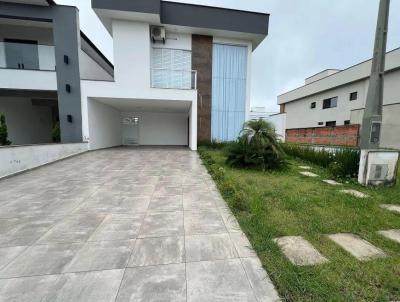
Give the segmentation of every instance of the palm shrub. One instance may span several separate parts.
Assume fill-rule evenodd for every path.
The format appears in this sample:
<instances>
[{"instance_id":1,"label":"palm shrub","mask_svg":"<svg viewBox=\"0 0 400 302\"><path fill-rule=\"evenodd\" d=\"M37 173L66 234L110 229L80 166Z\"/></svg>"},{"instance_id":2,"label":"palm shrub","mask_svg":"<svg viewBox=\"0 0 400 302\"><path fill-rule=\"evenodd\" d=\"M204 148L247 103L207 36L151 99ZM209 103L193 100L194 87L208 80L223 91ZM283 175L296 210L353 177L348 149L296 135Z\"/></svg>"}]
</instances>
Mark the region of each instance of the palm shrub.
<instances>
[{"instance_id":1,"label":"palm shrub","mask_svg":"<svg viewBox=\"0 0 400 302\"><path fill-rule=\"evenodd\" d=\"M55 143L60 143L61 139L60 122L57 122L54 126L52 130L52 141Z\"/></svg>"},{"instance_id":2,"label":"palm shrub","mask_svg":"<svg viewBox=\"0 0 400 302\"><path fill-rule=\"evenodd\" d=\"M278 137L272 124L264 120L261 119L257 120L252 120L245 123L243 128L237 141L229 146L226 163L231 166L257 168L263 170L277 169L281 167L285 164L285 155L278 141Z\"/></svg>"},{"instance_id":3,"label":"palm shrub","mask_svg":"<svg viewBox=\"0 0 400 302\"><path fill-rule=\"evenodd\" d=\"M12 142L8 140L8 127L7 129L6 119L4 114L0 114L0 145L4 146L6 145L10 145L11 143Z\"/></svg>"}]
</instances>

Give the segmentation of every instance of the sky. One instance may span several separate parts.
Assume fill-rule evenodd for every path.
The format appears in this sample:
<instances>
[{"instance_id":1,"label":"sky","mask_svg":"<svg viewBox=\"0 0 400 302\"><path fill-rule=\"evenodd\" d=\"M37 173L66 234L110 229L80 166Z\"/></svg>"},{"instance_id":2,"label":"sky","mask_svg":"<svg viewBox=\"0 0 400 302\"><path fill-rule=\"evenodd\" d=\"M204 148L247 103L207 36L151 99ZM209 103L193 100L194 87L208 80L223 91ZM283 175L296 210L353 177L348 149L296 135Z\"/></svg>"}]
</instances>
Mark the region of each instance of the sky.
<instances>
[{"instance_id":1,"label":"sky","mask_svg":"<svg viewBox=\"0 0 400 302\"><path fill-rule=\"evenodd\" d=\"M174 2L191 3L270 13L269 34L253 53L251 81L251 106L258 106L265 107L269 111L278 111L277 96L292 89L304 85L304 79L325 69L343 69L366 60L372 57L379 0L227 0L180 0ZM56 0L58 4L74 5L79 8L81 28L106 56L113 62L112 39L99 20L90 6L90 0ZM400 47L400 0L391 0L391 7L387 51Z\"/></svg>"}]
</instances>

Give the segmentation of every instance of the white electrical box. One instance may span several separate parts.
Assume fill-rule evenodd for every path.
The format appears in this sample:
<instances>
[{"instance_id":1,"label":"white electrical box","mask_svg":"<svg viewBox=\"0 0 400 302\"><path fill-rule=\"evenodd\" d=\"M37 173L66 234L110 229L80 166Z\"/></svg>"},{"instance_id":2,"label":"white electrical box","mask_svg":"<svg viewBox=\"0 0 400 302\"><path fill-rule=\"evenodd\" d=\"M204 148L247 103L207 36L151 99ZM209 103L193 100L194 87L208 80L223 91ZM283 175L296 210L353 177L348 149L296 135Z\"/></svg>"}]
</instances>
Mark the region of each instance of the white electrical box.
<instances>
[{"instance_id":1,"label":"white electrical box","mask_svg":"<svg viewBox=\"0 0 400 302\"><path fill-rule=\"evenodd\" d=\"M391 186L395 185L396 181L397 171L399 159L399 152L391 150L362 150L361 155L359 175L359 183L365 185L371 185L376 186L380 185Z\"/></svg>"}]
</instances>

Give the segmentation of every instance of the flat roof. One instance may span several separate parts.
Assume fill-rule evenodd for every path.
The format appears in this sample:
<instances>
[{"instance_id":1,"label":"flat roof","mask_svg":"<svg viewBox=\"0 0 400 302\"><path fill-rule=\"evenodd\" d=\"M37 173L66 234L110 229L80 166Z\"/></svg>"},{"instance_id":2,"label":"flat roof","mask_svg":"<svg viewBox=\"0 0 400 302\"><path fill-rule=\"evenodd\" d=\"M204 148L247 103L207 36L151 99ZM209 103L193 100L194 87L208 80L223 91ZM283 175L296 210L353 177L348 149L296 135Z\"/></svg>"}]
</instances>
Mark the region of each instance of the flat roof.
<instances>
[{"instance_id":1,"label":"flat roof","mask_svg":"<svg viewBox=\"0 0 400 302\"><path fill-rule=\"evenodd\" d=\"M253 40L255 47L268 35L269 25L269 13L255 12L218 7L159 0L92 0L92 7L95 11L107 29L111 32L111 19L136 19L141 21L146 20L151 24L157 23L165 25L181 26L187 28L195 28L213 30L217 32L225 31L239 33L243 33L243 38Z\"/></svg>"},{"instance_id":2,"label":"flat roof","mask_svg":"<svg viewBox=\"0 0 400 302\"><path fill-rule=\"evenodd\" d=\"M278 95L278 105L291 102L313 95L345 85L369 78L371 69L372 59L371 59L361 62L316 81L299 87ZM386 57L385 72L400 69L400 47L387 52Z\"/></svg>"}]
</instances>

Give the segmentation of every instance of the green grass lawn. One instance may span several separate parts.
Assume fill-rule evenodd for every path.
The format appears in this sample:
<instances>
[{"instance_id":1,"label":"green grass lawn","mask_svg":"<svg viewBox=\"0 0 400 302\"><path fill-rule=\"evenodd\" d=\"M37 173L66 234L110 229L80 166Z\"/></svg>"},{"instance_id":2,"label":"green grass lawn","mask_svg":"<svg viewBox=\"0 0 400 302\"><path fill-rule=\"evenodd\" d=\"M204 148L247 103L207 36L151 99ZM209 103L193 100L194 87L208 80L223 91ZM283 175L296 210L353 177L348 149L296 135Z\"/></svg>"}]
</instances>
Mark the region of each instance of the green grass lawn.
<instances>
[{"instance_id":1,"label":"green grass lawn","mask_svg":"<svg viewBox=\"0 0 400 302\"><path fill-rule=\"evenodd\" d=\"M223 167L225 171L224 182L228 182L241 191L247 210L240 211L235 208L233 198L221 191L248 237L284 301L400 301L400 244L389 240L376 233L378 230L400 229L400 216L380 208L379 204L385 203L400 204L400 184L393 188L365 188L355 184L345 184L342 188L355 189L368 194L370 198L360 199L340 193L340 188L325 184L320 180L328 178L327 171L311 164L313 172L319 174L320 178L310 178L300 175L298 166L306 163L291 159L289 167L285 170L277 172L265 172L230 168L225 165L225 155L220 151L204 149L199 152L210 154L217 166ZM298 267L291 264L283 255L278 247L271 239L286 235L302 236L329 259L329 263L311 267ZM341 232L357 234L383 250L389 256L386 258L360 262L327 238L324 234L332 234ZM223 183L217 182L221 190Z\"/></svg>"}]
</instances>

